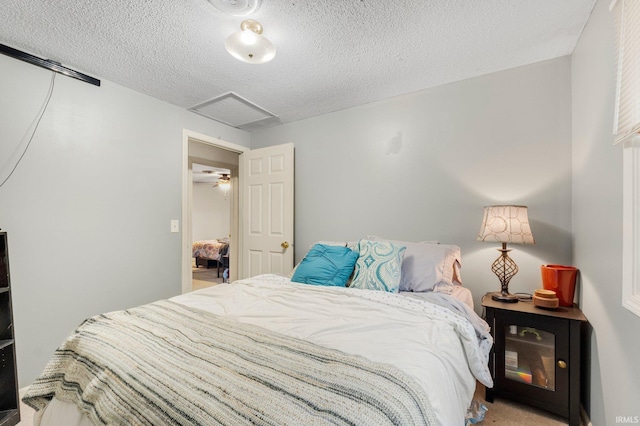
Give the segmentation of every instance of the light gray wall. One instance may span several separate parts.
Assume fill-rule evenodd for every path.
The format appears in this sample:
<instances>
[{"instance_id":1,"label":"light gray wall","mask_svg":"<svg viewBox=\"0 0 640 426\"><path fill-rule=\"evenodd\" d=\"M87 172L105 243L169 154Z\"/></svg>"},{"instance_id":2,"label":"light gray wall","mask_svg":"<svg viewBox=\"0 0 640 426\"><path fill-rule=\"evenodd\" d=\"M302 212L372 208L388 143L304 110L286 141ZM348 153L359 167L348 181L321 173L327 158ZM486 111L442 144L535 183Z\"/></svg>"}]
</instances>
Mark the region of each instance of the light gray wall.
<instances>
[{"instance_id":1,"label":"light gray wall","mask_svg":"<svg viewBox=\"0 0 640 426\"><path fill-rule=\"evenodd\" d=\"M192 218L192 241L217 239L229 237L231 220L231 203L230 194L226 195L220 188L214 187L212 183L193 183Z\"/></svg>"},{"instance_id":2,"label":"light gray wall","mask_svg":"<svg viewBox=\"0 0 640 426\"><path fill-rule=\"evenodd\" d=\"M590 364L590 416L594 425L615 425L617 416L640 416L640 332L640 319L621 306L622 257L622 146L612 146L613 116L615 97L614 15L609 10L609 0L599 0L573 54L572 63L573 107L573 207L574 258L576 264L580 266L582 294L579 302L592 328L590 339L591 360Z\"/></svg>"},{"instance_id":3,"label":"light gray wall","mask_svg":"<svg viewBox=\"0 0 640 426\"><path fill-rule=\"evenodd\" d=\"M463 262L462 274L465 285L473 291L478 312L481 294L500 289L497 278L490 270L490 265L498 255L498 244L474 242L482 220L483 205L508 203L527 204L536 246L513 246L512 257L521 268L510 284L511 292L531 292L541 286L540 265L547 263L571 263L571 109L570 58L564 57L553 60L480 77L253 133L252 148L290 142L295 143L295 254L298 261L315 240L356 240L368 234L409 241L434 240L461 246Z\"/></svg>"},{"instance_id":4,"label":"light gray wall","mask_svg":"<svg viewBox=\"0 0 640 426\"><path fill-rule=\"evenodd\" d=\"M250 134L209 120L176 107L103 80L100 88L58 74L50 104L28 151L13 176L0 190L0 227L8 232L12 280L19 382L22 387L29 384L41 370L63 338L86 317L106 311L121 309L181 293L181 233L170 233L170 219L181 219L181 178L182 134L184 128L249 147ZM43 102L49 86L50 72L0 54L0 168L5 163L31 125Z\"/></svg>"}]
</instances>

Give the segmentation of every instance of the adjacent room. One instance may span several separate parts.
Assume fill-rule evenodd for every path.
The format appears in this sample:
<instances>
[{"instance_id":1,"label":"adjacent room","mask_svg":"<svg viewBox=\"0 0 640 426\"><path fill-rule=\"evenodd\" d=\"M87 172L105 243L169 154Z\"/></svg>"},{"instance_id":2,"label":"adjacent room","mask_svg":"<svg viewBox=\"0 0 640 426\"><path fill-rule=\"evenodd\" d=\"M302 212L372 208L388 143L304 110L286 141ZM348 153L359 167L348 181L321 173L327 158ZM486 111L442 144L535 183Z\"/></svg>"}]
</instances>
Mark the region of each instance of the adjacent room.
<instances>
[{"instance_id":1,"label":"adjacent room","mask_svg":"<svg viewBox=\"0 0 640 426\"><path fill-rule=\"evenodd\" d=\"M0 7L0 352L0 425L181 424L439 424L612 425L640 423L640 338L640 264L640 135L640 7L637 0L564 0L422 1L350 0L338 1L196 0L143 2L11 1Z\"/></svg>"},{"instance_id":2,"label":"adjacent room","mask_svg":"<svg viewBox=\"0 0 640 426\"><path fill-rule=\"evenodd\" d=\"M194 290L224 282L229 272L229 242L231 226L231 170L194 163L192 167L192 234L191 238L193 246L192 253L193 260L192 285Z\"/></svg>"}]
</instances>

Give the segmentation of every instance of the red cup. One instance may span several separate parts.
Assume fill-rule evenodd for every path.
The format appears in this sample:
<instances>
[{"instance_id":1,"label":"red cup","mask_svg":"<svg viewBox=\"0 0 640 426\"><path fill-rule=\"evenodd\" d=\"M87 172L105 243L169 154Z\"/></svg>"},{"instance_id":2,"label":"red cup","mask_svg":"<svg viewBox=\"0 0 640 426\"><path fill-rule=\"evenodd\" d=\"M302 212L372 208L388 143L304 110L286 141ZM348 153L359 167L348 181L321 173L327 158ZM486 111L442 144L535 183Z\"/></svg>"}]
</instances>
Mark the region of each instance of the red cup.
<instances>
[{"instance_id":1,"label":"red cup","mask_svg":"<svg viewBox=\"0 0 640 426\"><path fill-rule=\"evenodd\" d=\"M558 298L560 306L571 307L573 304L577 272L577 268L571 266L557 265L550 264L552 265L542 265L541 269L543 288L549 290L555 291Z\"/></svg>"}]
</instances>

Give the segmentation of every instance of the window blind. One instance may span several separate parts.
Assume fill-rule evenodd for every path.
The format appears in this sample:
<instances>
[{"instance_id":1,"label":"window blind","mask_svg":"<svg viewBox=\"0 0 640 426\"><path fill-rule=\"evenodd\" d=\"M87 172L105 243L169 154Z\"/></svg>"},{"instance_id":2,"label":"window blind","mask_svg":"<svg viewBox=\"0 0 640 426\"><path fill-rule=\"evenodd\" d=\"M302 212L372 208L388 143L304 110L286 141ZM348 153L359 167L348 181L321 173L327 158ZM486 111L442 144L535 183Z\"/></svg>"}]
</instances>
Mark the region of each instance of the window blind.
<instances>
[{"instance_id":1,"label":"window blind","mask_svg":"<svg viewBox=\"0 0 640 426\"><path fill-rule=\"evenodd\" d=\"M617 0L611 5L616 17L616 40L617 72L616 105L614 124L614 144L623 142L640 133L640 0Z\"/></svg>"}]
</instances>

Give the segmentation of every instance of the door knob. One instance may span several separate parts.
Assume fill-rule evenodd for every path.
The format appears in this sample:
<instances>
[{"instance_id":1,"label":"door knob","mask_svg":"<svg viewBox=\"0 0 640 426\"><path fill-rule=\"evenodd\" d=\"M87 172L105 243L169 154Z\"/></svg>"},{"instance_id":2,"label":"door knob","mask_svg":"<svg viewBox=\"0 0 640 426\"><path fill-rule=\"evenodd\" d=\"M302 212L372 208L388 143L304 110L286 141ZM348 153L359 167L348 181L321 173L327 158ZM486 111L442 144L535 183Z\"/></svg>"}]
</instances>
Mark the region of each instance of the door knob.
<instances>
[{"instance_id":1,"label":"door knob","mask_svg":"<svg viewBox=\"0 0 640 426\"><path fill-rule=\"evenodd\" d=\"M289 247L289 243L286 241L284 242L282 242L281 245L282 248L287 249Z\"/></svg>"}]
</instances>

